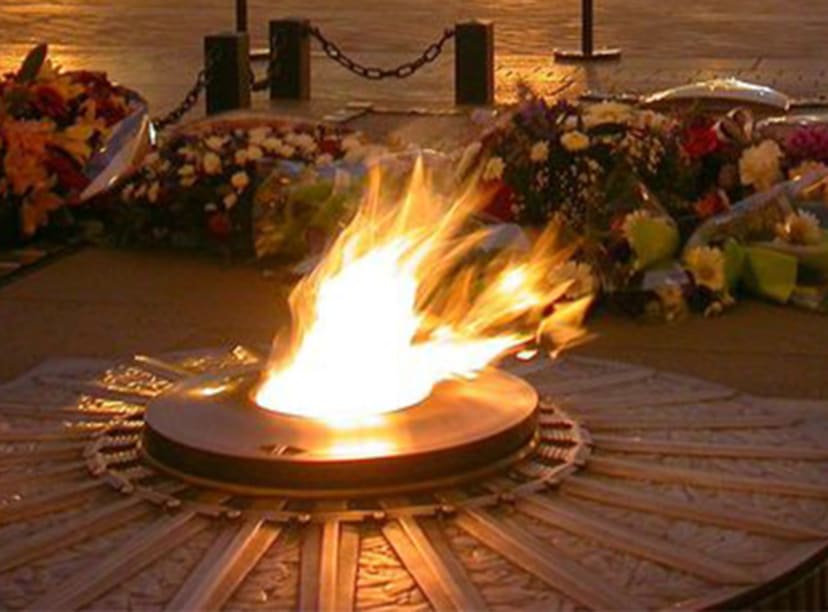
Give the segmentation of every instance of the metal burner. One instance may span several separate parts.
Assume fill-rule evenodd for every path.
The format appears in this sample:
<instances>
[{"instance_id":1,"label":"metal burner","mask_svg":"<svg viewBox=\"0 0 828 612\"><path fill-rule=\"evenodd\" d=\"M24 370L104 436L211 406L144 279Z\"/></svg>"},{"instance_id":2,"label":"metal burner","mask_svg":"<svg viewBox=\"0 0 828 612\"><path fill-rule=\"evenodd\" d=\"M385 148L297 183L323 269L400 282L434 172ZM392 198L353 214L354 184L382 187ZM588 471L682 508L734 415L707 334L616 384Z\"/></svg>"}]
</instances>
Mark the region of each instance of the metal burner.
<instances>
[{"instance_id":1,"label":"metal burner","mask_svg":"<svg viewBox=\"0 0 828 612\"><path fill-rule=\"evenodd\" d=\"M158 466L181 477L229 489L262 494L292 494L304 497L337 493L362 496L451 485L498 470L527 456L536 441L538 395L530 385L505 372L489 369L473 380L449 381L439 384L429 398L414 406L355 422L332 423L264 410L253 403L249 396L261 373L256 366L219 378L211 376L186 380L172 387L152 402L147 409L143 443L144 453Z\"/></svg>"}]
</instances>

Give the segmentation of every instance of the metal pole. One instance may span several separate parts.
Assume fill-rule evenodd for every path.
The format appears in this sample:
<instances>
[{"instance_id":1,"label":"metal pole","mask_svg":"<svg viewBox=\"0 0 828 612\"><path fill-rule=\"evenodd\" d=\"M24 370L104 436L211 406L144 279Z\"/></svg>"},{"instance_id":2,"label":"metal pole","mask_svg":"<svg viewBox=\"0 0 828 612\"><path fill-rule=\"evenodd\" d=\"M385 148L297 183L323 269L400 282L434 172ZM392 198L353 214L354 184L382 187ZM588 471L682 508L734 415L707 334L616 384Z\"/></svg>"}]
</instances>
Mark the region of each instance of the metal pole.
<instances>
[{"instance_id":1,"label":"metal pole","mask_svg":"<svg viewBox=\"0 0 828 612\"><path fill-rule=\"evenodd\" d=\"M455 102L460 105L493 105L495 98L494 60L494 23L489 21L472 20L455 24Z\"/></svg>"},{"instance_id":2,"label":"metal pole","mask_svg":"<svg viewBox=\"0 0 828 612\"><path fill-rule=\"evenodd\" d=\"M585 57L593 56L593 25L594 21L593 14L593 0L582 0L582 52Z\"/></svg>"},{"instance_id":3,"label":"metal pole","mask_svg":"<svg viewBox=\"0 0 828 612\"><path fill-rule=\"evenodd\" d=\"M236 0L236 32L248 32L248 9L247 0Z\"/></svg>"},{"instance_id":4,"label":"metal pole","mask_svg":"<svg viewBox=\"0 0 828 612\"><path fill-rule=\"evenodd\" d=\"M621 49L607 48L601 48L596 50L594 47L594 7L593 0L582 0L581 5L581 46L580 50L566 50L556 49L554 52L555 59L561 61L572 61L605 60L620 59L621 53Z\"/></svg>"}]
</instances>

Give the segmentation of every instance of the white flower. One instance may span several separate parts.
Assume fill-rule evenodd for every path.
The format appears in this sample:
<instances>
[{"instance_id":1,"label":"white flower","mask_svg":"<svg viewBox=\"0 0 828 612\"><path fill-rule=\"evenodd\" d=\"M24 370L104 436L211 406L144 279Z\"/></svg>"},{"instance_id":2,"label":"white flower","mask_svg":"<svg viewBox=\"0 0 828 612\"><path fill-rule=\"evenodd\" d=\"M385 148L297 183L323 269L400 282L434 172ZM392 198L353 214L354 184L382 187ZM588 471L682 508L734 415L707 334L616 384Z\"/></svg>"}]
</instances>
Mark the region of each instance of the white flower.
<instances>
[{"instance_id":1,"label":"white flower","mask_svg":"<svg viewBox=\"0 0 828 612\"><path fill-rule=\"evenodd\" d=\"M188 176L190 177L185 177L180 180L180 185L184 187L189 187L193 186L196 182L196 177L194 176Z\"/></svg>"},{"instance_id":2,"label":"white flower","mask_svg":"<svg viewBox=\"0 0 828 612\"><path fill-rule=\"evenodd\" d=\"M664 131L670 124L672 120L665 115L651 110L643 110L635 113L633 122L636 127L647 128L657 131Z\"/></svg>"},{"instance_id":3,"label":"white flower","mask_svg":"<svg viewBox=\"0 0 828 612\"><path fill-rule=\"evenodd\" d=\"M530 159L532 162L539 163L546 161L548 159L550 150L549 143L545 141L539 141L533 145L530 151Z\"/></svg>"},{"instance_id":4,"label":"white flower","mask_svg":"<svg viewBox=\"0 0 828 612\"><path fill-rule=\"evenodd\" d=\"M822 233L818 219L814 214L807 211L797 211L789 214L782 223L777 224L775 228L775 233L779 239L790 244L801 245L810 245L819 244L822 240Z\"/></svg>"},{"instance_id":5,"label":"white flower","mask_svg":"<svg viewBox=\"0 0 828 612\"><path fill-rule=\"evenodd\" d=\"M685 255L684 260L697 285L706 287L715 292L723 291L725 287L725 259L722 251L716 247L702 246L690 249Z\"/></svg>"},{"instance_id":6,"label":"white flower","mask_svg":"<svg viewBox=\"0 0 828 612\"><path fill-rule=\"evenodd\" d=\"M260 144L267 152L275 153L283 147L283 141L276 137L269 137Z\"/></svg>"},{"instance_id":7,"label":"white flower","mask_svg":"<svg viewBox=\"0 0 828 612\"><path fill-rule=\"evenodd\" d=\"M245 171L241 171L234 174L231 178L231 185L239 192L243 191L249 184L250 180L248 175Z\"/></svg>"},{"instance_id":8,"label":"white flower","mask_svg":"<svg viewBox=\"0 0 828 612\"><path fill-rule=\"evenodd\" d=\"M178 154L182 156L185 160L193 160L196 156L195 152L189 146L185 146L178 149Z\"/></svg>"},{"instance_id":9,"label":"white flower","mask_svg":"<svg viewBox=\"0 0 828 612\"><path fill-rule=\"evenodd\" d=\"M742 185L751 186L758 190L764 190L769 188L781 178L780 161L783 154L779 146L775 141L768 139L758 145L745 149L739 162L739 169Z\"/></svg>"},{"instance_id":10,"label":"white flower","mask_svg":"<svg viewBox=\"0 0 828 612\"><path fill-rule=\"evenodd\" d=\"M307 153L311 153L316 150L317 146L315 139L310 134L302 133L303 134L298 134L292 139L291 144L303 151Z\"/></svg>"},{"instance_id":11,"label":"white flower","mask_svg":"<svg viewBox=\"0 0 828 612\"><path fill-rule=\"evenodd\" d=\"M334 160L332 154L322 154L317 157L315 162L317 166L327 166L332 164Z\"/></svg>"},{"instance_id":12,"label":"white flower","mask_svg":"<svg viewBox=\"0 0 828 612\"><path fill-rule=\"evenodd\" d=\"M362 146L361 138L356 134L350 134L341 140L341 147L344 151L348 151Z\"/></svg>"},{"instance_id":13,"label":"white flower","mask_svg":"<svg viewBox=\"0 0 828 612\"><path fill-rule=\"evenodd\" d=\"M574 130L578 128L579 120L576 115L570 115L564 120L563 125L564 130L569 131Z\"/></svg>"},{"instance_id":14,"label":"white flower","mask_svg":"<svg viewBox=\"0 0 828 612\"><path fill-rule=\"evenodd\" d=\"M564 132L560 139L561 145L568 151L573 153L582 151L586 149L590 146L590 140L587 135L577 130Z\"/></svg>"},{"instance_id":15,"label":"white flower","mask_svg":"<svg viewBox=\"0 0 828 612\"><path fill-rule=\"evenodd\" d=\"M268 127L257 127L249 130L248 135L248 139L251 144L256 145L260 145L264 143L271 134L271 129Z\"/></svg>"},{"instance_id":16,"label":"white flower","mask_svg":"<svg viewBox=\"0 0 828 612\"><path fill-rule=\"evenodd\" d=\"M204 210L207 212L213 212L217 210L218 208L216 204L212 202L205 204Z\"/></svg>"},{"instance_id":17,"label":"white flower","mask_svg":"<svg viewBox=\"0 0 828 612\"><path fill-rule=\"evenodd\" d=\"M213 151L218 152L224 147L229 140L229 137L225 136L219 136L215 135L207 138L205 141L207 148Z\"/></svg>"},{"instance_id":18,"label":"white flower","mask_svg":"<svg viewBox=\"0 0 828 612\"><path fill-rule=\"evenodd\" d=\"M573 261L569 261L552 269L547 276L547 280L554 285L560 285L566 283L571 283L564 294L565 297L573 300L582 298L596 293L598 289L598 281L589 264Z\"/></svg>"},{"instance_id":19,"label":"white flower","mask_svg":"<svg viewBox=\"0 0 828 612\"><path fill-rule=\"evenodd\" d=\"M210 152L206 152L202 161L204 172L209 175L215 175L222 172L222 165L221 158L216 153Z\"/></svg>"},{"instance_id":20,"label":"white flower","mask_svg":"<svg viewBox=\"0 0 828 612\"><path fill-rule=\"evenodd\" d=\"M150 203L156 203L158 200L160 190L160 186L159 182L155 181L149 187L147 191L147 198Z\"/></svg>"},{"instance_id":21,"label":"white flower","mask_svg":"<svg viewBox=\"0 0 828 612\"><path fill-rule=\"evenodd\" d=\"M627 124L633 119L634 115L633 109L630 105L612 102L606 102L587 106L583 115L583 123L587 129L607 124Z\"/></svg>"},{"instance_id":22,"label":"white flower","mask_svg":"<svg viewBox=\"0 0 828 612\"><path fill-rule=\"evenodd\" d=\"M238 196L234 193L230 193L223 198L223 203L226 210L232 209L238 202Z\"/></svg>"},{"instance_id":23,"label":"white flower","mask_svg":"<svg viewBox=\"0 0 828 612\"><path fill-rule=\"evenodd\" d=\"M292 158L295 154L296 150L293 146L283 145L277 153L278 154L287 159Z\"/></svg>"},{"instance_id":24,"label":"white flower","mask_svg":"<svg viewBox=\"0 0 828 612\"><path fill-rule=\"evenodd\" d=\"M505 169L505 164L501 157L491 157L486 164L483 171L482 178L485 181L490 181L499 180L502 176Z\"/></svg>"},{"instance_id":25,"label":"white flower","mask_svg":"<svg viewBox=\"0 0 828 612\"><path fill-rule=\"evenodd\" d=\"M247 161L256 161L261 160L264 155L262 150L259 146L250 145L246 150L246 157Z\"/></svg>"},{"instance_id":26,"label":"white flower","mask_svg":"<svg viewBox=\"0 0 828 612\"><path fill-rule=\"evenodd\" d=\"M234 156L234 160L236 164L242 166L246 164L247 160L248 153L246 149L241 149L236 152Z\"/></svg>"}]
</instances>

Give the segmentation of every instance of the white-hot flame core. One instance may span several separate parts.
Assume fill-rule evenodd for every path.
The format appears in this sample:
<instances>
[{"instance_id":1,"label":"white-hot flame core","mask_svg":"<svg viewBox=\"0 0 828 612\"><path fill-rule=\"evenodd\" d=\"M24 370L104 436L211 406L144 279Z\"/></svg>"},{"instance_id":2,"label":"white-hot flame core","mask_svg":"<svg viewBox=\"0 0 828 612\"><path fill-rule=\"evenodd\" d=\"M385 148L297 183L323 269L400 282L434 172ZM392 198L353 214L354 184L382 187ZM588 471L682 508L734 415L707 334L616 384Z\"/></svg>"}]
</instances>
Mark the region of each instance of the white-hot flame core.
<instances>
[{"instance_id":1,"label":"white-hot flame core","mask_svg":"<svg viewBox=\"0 0 828 612\"><path fill-rule=\"evenodd\" d=\"M546 274L559 252L550 248L550 242L517 260L514 253L494 258L475 278L456 267L482 239L480 233L469 234L463 227L474 207L468 193L452 204L432 193L419 164L404 202L391 209L380 198L378 178L374 177L373 188L358 214L311 276L299 283L291 295L292 327L290 337L277 338L271 363L254 398L265 409L343 424L358 423L365 418L411 406L427 398L436 384L447 379L472 377L509 349L532 339L542 318L541 311L562 293L544 285Z\"/></svg>"}]
</instances>

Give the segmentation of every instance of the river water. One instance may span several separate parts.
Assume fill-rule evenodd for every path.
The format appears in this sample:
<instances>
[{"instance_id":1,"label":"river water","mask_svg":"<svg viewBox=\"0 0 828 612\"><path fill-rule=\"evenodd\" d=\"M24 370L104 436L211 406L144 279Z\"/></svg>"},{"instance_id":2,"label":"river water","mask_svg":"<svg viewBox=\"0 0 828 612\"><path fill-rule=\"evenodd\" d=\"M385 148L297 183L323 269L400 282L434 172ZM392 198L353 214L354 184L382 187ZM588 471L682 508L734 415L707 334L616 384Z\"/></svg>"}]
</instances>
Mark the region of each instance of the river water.
<instances>
[{"instance_id":1,"label":"river water","mask_svg":"<svg viewBox=\"0 0 828 612\"><path fill-rule=\"evenodd\" d=\"M37 41L49 41L57 58L65 65L105 69L124 83L163 92L182 89L201 62L202 35L234 27L234 0L0 0L0 69L9 69L17 63L27 47ZM547 54L555 47L576 45L579 36L580 0L250 0L250 22L254 45L264 45L267 19L290 15L308 16L346 50L380 63L414 55L440 34L442 28L460 19L475 17L495 20L498 54ZM596 42L622 46L627 57L724 58L809 58L828 61L828 1L818 0L596 0Z\"/></svg>"}]
</instances>

